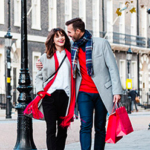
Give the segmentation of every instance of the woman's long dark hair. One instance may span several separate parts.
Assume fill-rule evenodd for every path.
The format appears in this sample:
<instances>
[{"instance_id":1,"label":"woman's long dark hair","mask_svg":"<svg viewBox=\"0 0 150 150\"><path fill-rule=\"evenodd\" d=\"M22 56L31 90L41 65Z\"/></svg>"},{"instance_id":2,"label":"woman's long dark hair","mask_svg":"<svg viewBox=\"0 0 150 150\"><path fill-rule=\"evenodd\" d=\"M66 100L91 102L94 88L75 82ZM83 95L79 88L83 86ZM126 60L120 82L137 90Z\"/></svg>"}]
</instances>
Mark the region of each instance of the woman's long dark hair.
<instances>
[{"instance_id":1,"label":"woman's long dark hair","mask_svg":"<svg viewBox=\"0 0 150 150\"><path fill-rule=\"evenodd\" d=\"M69 51L71 52L71 46L70 41L67 35L63 29L59 28L55 28L53 29L49 32L49 33L47 37L47 39L45 43L46 48L45 53L47 54L47 58L52 58L52 57L54 54L56 50L55 43L54 42L54 38L55 34L61 33L60 34L65 36L65 41L64 48L65 48Z\"/></svg>"}]
</instances>

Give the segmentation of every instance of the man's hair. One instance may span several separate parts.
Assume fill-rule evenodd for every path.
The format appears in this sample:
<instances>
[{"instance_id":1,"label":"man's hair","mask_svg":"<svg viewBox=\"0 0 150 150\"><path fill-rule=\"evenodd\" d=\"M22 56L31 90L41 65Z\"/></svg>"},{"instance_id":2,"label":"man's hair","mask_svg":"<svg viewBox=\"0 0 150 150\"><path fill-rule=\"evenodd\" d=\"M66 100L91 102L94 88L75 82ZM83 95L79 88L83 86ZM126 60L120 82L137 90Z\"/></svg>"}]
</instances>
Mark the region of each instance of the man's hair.
<instances>
[{"instance_id":1,"label":"man's hair","mask_svg":"<svg viewBox=\"0 0 150 150\"><path fill-rule=\"evenodd\" d=\"M85 30L85 24L82 20L81 18L74 18L70 20L65 23L66 26L67 24L67 26L71 24L72 24L75 31L78 29L80 29L83 33Z\"/></svg>"}]
</instances>

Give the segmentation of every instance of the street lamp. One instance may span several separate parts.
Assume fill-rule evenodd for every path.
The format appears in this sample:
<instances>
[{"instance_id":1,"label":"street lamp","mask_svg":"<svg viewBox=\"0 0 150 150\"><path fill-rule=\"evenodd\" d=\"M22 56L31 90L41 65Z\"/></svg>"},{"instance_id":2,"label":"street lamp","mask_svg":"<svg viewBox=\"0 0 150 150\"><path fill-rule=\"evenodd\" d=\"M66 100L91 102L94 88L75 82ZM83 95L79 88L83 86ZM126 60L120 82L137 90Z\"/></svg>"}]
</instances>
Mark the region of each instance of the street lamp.
<instances>
[{"instance_id":1,"label":"street lamp","mask_svg":"<svg viewBox=\"0 0 150 150\"><path fill-rule=\"evenodd\" d=\"M7 32L7 34L5 36L5 46L7 47L11 47L12 41L12 37L10 33L11 32Z\"/></svg>"},{"instance_id":2,"label":"street lamp","mask_svg":"<svg viewBox=\"0 0 150 150\"><path fill-rule=\"evenodd\" d=\"M150 26L150 7L147 11L149 20L149 28Z\"/></svg>"},{"instance_id":3,"label":"street lamp","mask_svg":"<svg viewBox=\"0 0 150 150\"><path fill-rule=\"evenodd\" d=\"M31 82L29 74L28 63L28 54L27 35L27 11L26 13L27 5L26 7L27 0L21 0L21 66L19 80L19 85L17 88L17 89L20 93L19 92L18 102L17 106L14 108L16 108L18 112L17 125L17 139L16 144L14 150L36 150L36 147L33 140L32 120L31 118L27 117L23 114L24 110L28 104L29 103L30 103L32 99L31 98L30 92L32 89Z\"/></svg>"},{"instance_id":4,"label":"street lamp","mask_svg":"<svg viewBox=\"0 0 150 150\"><path fill-rule=\"evenodd\" d=\"M129 80L130 79L130 62L132 60L132 51L131 48L129 47L128 51L127 51L126 60L127 60L127 67L128 67L128 79L127 80ZM127 111L128 113L131 113L131 97L128 96L128 99L127 99L127 105L128 107L127 107ZM128 87L128 94L130 90L129 90L129 87ZM131 85L132 83L130 83ZM127 84L129 84L127 83ZM130 86L132 86L130 85ZM127 81L126 81L127 82ZM131 81L132 82L132 81ZM131 87L130 87L131 88Z\"/></svg>"},{"instance_id":5,"label":"street lamp","mask_svg":"<svg viewBox=\"0 0 150 150\"><path fill-rule=\"evenodd\" d=\"M8 30L5 36L5 46L7 50L6 54L7 56L7 73L6 73L7 75L6 82L7 80L6 84L7 82L6 87L7 87L6 90L6 118L11 118L11 54L10 56L11 52L11 47L12 41L12 37L10 32L11 32L10 17L10 0L8 0Z\"/></svg>"},{"instance_id":6,"label":"street lamp","mask_svg":"<svg viewBox=\"0 0 150 150\"><path fill-rule=\"evenodd\" d=\"M132 59L132 51L130 47L127 52L126 59L128 63L127 66L128 64L128 79L130 79L130 62Z\"/></svg>"}]
</instances>

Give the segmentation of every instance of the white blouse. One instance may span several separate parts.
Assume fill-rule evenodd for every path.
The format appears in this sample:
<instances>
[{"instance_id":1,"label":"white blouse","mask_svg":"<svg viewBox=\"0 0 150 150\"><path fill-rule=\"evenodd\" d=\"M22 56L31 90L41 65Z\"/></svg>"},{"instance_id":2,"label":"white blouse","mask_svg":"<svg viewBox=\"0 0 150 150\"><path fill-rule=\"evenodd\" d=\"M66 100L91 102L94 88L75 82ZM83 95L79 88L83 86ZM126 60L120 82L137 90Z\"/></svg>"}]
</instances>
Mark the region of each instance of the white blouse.
<instances>
[{"instance_id":1,"label":"white blouse","mask_svg":"<svg viewBox=\"0 0 150 150\"><path fill-rule=\"evenodd\" d=\"M60 90L61 89L65 91L68 97L70 93L69 88L69 84L70 84L68 79L71 72L71 71L66 62L64 61L62 65L59 69L56 77L53 83L50 88L49 88L47 92L51 94L56 90ZM56 53L58 60L59 64L59 66L62 61L66 53L65 54L65 50L64 50L60 52L58 51L56 51Z\"/></svg>"}]
</instances>

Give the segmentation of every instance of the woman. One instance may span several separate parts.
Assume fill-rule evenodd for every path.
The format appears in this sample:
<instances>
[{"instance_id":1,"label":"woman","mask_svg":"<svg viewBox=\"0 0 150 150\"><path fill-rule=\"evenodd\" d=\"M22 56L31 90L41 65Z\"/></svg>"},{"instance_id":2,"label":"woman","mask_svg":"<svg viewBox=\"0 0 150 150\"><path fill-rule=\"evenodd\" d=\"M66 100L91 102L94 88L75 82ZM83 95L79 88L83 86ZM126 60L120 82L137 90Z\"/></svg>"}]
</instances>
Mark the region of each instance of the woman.
<instances>
[{"instance_id":1,"label":"woman","mask_svg":"<svg viewBox=\"0 0 150 150\"><path fill-rule=\"evenodd\" d=\"M67 128L72 120L74 112L75 100L75 92L74 81L72 71L70 47L70 42L68 37L63 29L59 28L53 28L49 33L47 39L45 43L46 49L45 53L41 56L40 60L43 64L43 68L37 73L36 80L36 91L38 95L27 107L25 111L26 115L29 111L33 116L34 118L39 119L44 117L46 122L47 128L47 144L48 150L64 150L67 133ZM44 115L38 110L38 106L41 102ZM56 125L58 129L56 134ZM65 59L65 54L67 56ZM56 72L57 68L59 70ZM62 61L62 65L60 65ZM57 125L56 123L57 120Z\"/></svg>"}]
</instances>

